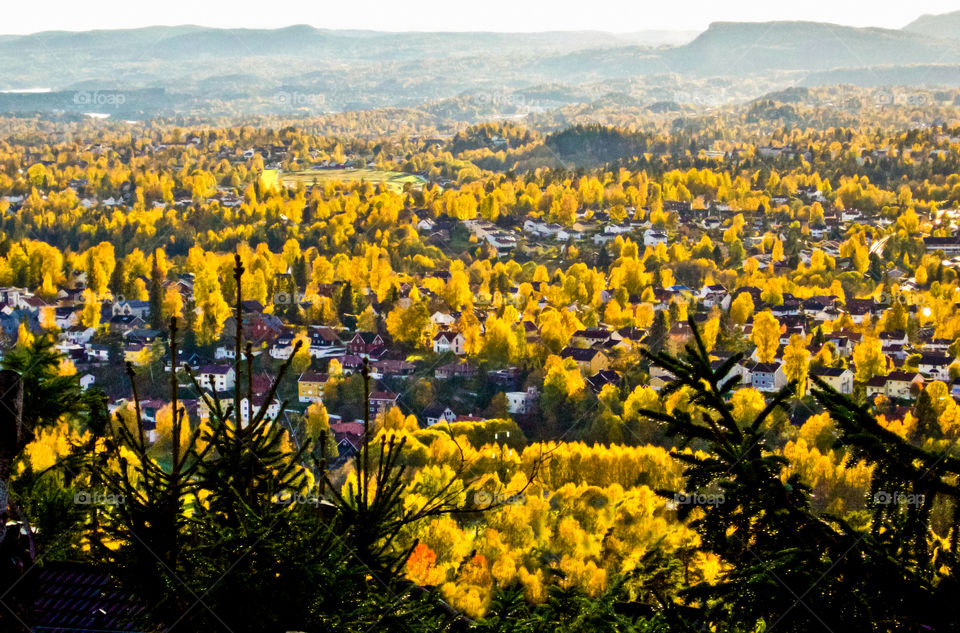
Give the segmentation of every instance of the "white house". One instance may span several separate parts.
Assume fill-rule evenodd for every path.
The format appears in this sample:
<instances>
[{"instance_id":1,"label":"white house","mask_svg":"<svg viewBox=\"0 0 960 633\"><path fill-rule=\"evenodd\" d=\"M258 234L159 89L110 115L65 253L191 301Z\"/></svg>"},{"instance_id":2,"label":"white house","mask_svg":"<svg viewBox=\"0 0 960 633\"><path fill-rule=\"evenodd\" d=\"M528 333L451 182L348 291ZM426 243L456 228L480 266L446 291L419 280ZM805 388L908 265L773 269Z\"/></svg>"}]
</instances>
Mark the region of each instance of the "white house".
<instances>
[{"instance_id":1,"label":"white house","mask_svg":"<svg viewBox=\"0 0 960 633\"><path fill-rule=\"evenodd\" d=\"M514 249L517 244L517 237L503 231L498 231L496 232L491 232L486 234L484 238L492 248L499 252Z\"/></svg>"},{"instance_id":2,"label":"white house","mask_svg":"<svg viewBox=\"0 0 960 633\"><path fill-rule=\"evenodd\" d=\"M442 422L451 423L456 419L456 414L450 408L434 403L423 410L422 415L427 426L429 427Z\"/></svg>"},{"instance_id":3,"label":"white house","mask_svg":"<svg viewBox=\"0 0 960 633\"><path fill-rule=\"evenodd\" d=\"M660 229L655 229L651 228L646 230L644 233L644 246L655 246L658 244L667 244L668 240L667 232Z\"/></svg>"},{"instance_id":4,"label":"white house","mask_svg":"<svg viewBox=\"0 0 960 633\"><path fill-rule=\"evenodd\" d=\"M66 340L77 344L84 345L92 339L95 333L94 328L79 326L74 326L62 332L61 337Z\"/></svg>"},{"instance_id":5,"label":"white house","mask_svg":"<svg viewBox=\"0 0 960 633\"><path fill-rule=\"evenodd\" d=\"M508 403L508 412L512 414L524 415L531 412L535 409L540 390L532 386L525 391L511 392L505 392Z\"/></svg>"},{"instance_id":6,"label":"white house","mask_svg":"<svg viewBox=\"0 0 960 633\"><path fill-rule=\"evenodd\" d=\"M950 377L949 368L951 361L949 356L940 352L923 352L918 367L920 372L934 380L946 382L950 382Z\"/></svg>"},{"instance_id":7,"label":"white house","mask_svg":"<svg viewBox=\"0 0 960 633\"><path fill-rule=\"evenodd\" d=\"M148 318L150 309L149 301L137 300L131 300L127 301L118 301L113 303L111 307L111 312L112 316L135 316L144 319Z\"/></svg>"},{"instance_id":8,"label":"white house","mask_svg":"<svg viewBox=\"0 0 960 633\"><path fill-rule=\"evenodd\" d=\"M770 393L776 392L783 388L788 383L781 364L775 362L773 363L758 363L751 368L751 383L754 389L761 392Z\"/></svg>"},{"instance_id":9,"label":"white house","mask_svg":"<svg viewBox=\"0 0 960 633\"><path fill-rule=\"evenodd\" d=\"M264 396L253 396L252 411L251 410L251 404L247 397L243 397L240 402L240 412L241 424L245 426L249 423L252 418L259 414L266 400ZM281 402L275 398L266 406L266 411L265 418L272 420L276 420L280 413Z\"/></svg>"},{"instance_id":10,"label":"white house","mask_svg":"<svg viewBox=\"0 0 960 633\"><path fill-rule=\"evenodd\" d=\"M717 306L727 311L733 299L725 287L720 284L704 285L699 291L698 295L703 305L708 308Z\"/></svg>"},{"instance_id":11,"label":"white house","mask_svg":"<svg viewBox=\"0 0 960 633\"><path fill-rule=\"evenodd\" d=\"M854 374L849 368L814 368L810 370L810 375L818 377L838 392L844 394L849 394L853 393ZM813 386L811 379L810 386Z\"/></svg>"},{"instance_id":12,"label":"white house","mask_svg":"<svg viewBox=\"0 0 960 633\"><path fill-rule=\"evenodd\" d=\"M923 382L923 377L918 373L895 371L886 376L886 395L888 398L907 399L913 399L912 391L915 385L922 388Z\"/></svg>"},{"instance_id":13,"label":"white house","mask_svg":"<svg viewBox=\"0 0 960 633\"><path fill-rule=\"evenodd\" d=\"M202 388L219 392L231 390L234 387L236 374L232 366L226 365L208 365L201 368L196 376L198 384Z\"/></svg>"},{"instance_id":14,"label":"white house","mask_svg":"<svg viewBox=\"0 0 960 633\"><path fill-rule=\"evenodd\" d=\"M603 233L610 235L618 235L632 232L637 227L629 224L608 224L604 226Z\"/></svg>"},{"instance_id":15,"label":"white house","mask_svg":"<svg viewBox=\"0 0 960 633\"><path fill-rule=\"evenodd\" d=\"M433 352L440 353L452 352L460 356L464 354L465 337L459 332L440 332L433 338Z\"/></svg>"},{"instance_id":16,"label":"white house","mask_svg":"<svg viewBox=\"0 0 960 633\"><path fill-rule=\"evenodd\" d=\"M537 237L548 237L560 240L565 240L570 237L570 233L563 229L562 225L536 220L529 219L524 222L523 231Z\"/></svg>"},{"instance_id":17,"label":"white house","mask_svg":"<svg viewBox=\"0 0 960 633\"><path fill-rule=\"evenodd\" d=\"M284 335L277 338L270 349L269 354L273 359L284 360L289 359L293 351L293 345L294 337L290 335Z\"/></svg>"},{"instance_id":18,"label":"white house","mask_svg":"<svg viewBox=\"0 0 960 633\"><path fill-rule=\"evenodd\" d=\"M457 319L456 315L443 312L438 310L433 313L430 318L431 322L440 327L448 327L452 326L456 323Z\"/></svg>"}]
</instances>

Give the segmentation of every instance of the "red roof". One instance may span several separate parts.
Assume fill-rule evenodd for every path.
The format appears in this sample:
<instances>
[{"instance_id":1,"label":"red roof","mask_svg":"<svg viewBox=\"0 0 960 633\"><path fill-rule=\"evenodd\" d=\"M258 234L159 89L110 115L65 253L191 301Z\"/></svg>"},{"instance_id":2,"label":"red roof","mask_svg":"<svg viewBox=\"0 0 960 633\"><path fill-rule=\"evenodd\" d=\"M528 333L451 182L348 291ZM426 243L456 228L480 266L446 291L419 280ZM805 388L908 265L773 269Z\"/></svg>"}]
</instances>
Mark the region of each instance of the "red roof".
<instances>
[{"instance_id":1,"label":"red roof","mask_svg":"<svg viewBox=\"0 0 960 633\"><path fill-rule=\"evenodd\" d=\"M273 379L269 376L263 373L258 373L253 376L252 381L252 390L254 394L259 394L266 393L272 385Z\"/></svg>"},{"instance_id":2,"label":"red roof","mask_svg":"<svg viewBox=\"0 0 960 633\"><path fill-rule=\"evenodd\" d=\"M331 423L330 426L331 430L335 433L339 433L362 436L363 432L363 423L354 421L350 422Z\"/></svg>"},{"instance_id":3,"label":"red roof","mask_svg":"<svg viewBox=\"0 0 960 633\"><path fill-rule=\"evenodd\" d=\"M313 383L317 382L321 383L325 383L328 379L328 375L313 371L308 371L301 374L297 382L304 382Z\"/></svg>"}]
</instances>

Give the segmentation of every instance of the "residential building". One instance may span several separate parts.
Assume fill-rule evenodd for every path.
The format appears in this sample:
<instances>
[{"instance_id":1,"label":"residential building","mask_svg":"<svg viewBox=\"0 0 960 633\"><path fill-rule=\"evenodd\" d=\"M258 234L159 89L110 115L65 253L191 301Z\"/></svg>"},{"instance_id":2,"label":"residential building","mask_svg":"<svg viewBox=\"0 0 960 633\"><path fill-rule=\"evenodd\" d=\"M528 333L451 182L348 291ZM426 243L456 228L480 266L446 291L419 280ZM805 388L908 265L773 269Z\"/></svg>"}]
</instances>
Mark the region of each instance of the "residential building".
<instances>
[{"instance_id":1,"label":"residential building","mask_svg":"<svg viewBox=\"0 0 960 633\"><path fill-rule=\"evenodd\" d=\"M301 374L298 380L298 398L300 402L322 402L323 398L323 388L328 379L328 375L317 372L308 371Z\"/></svg>"},{"instance_id":2,"label":"residential building","mask_svg":"<svg viewBox=\"0 0 960 633\"><path fill-rule=\"evenodd\" d=\"M421 415L427 427L443 422L450 423L456 419L456 414L448 407L437 403L433 403L424 409Z\"/></svg>"},{"instance_id":3,"label":"residential building","mask_svg":"<svg viewBox=\"0 0 960 633\"><path fill-rule=\"evenodd\" d=\"M385 346L385 341L378 333L372 332L356 332L347 345L347 349L349 353L357 355L368 355L376 350Z\"/></svg>"},{"instance_id":4,"label":"residential building","mask_svg":"<svg viewBox=\"0 0 960 633\"><path fill-rule=\"evenodd\" d=\"M582 348L566 347L560 354L561 358L572 358L576 363L581 372L585 375L591 375L609 368L609 357L601 350L593 348L586 349Z\"/></svg>"},{"instance_id":5,"label":"residential building","mask_svg":"<svg viewBox=\"0 0 960 633\"><path fill-rule=\"evenodd\" d=\"M921 374L914 372L893 371L886 376L886 385L885 394L888 398L909 399L913 398L913 391L923 386L924 379Z\"/></svg>"},{"instance_id":6,"label":"residential building","mask_svg":"<svg viewBox=\"0 0 960 633\"><path fill-rule=\"evenodd\" d=\"M196 375L197 383L201 388L218 392L228 391L234 387L236 375L234 368L228 365L206 365L199 370Z\"/></svg>"},{"instance_id":7,"label":"residential building","mask_svg":"<svg viewBox=\"0 0 960 633\"><path fill-rule=\"evenodd\" d=\"M455 378L466 379L473 379L477 374L477 368L469 362L453 362L441 366L435 369L434 376L438 379L451 379Z\"/></svg>"},{"instance_id":8,"label":"residential building","mask_svg":"<svg viewBox=\"0 0 960 633\"><path fill-rule=\"evenodd\" d=\"M465 338L461 332L451 332L441 332L434 336L433 341L433 352L440 354L450 352L458 355L462 355L466 352L464 348L465 342Z\"/></svg>"},{"instance_id":9,"label":"residential building","mask_svg":"<svg viewBox=\"0 0 960 633\"><path fill-rule=\"evenodd\" d=\"M849 368L828 368L811 368L809 374L819 378L829 385L835 390L843 394L849 394L853 393L854 374Z\"/></svg>"},{"instance_id":10,"label":"residential building","mask_svg":"<svg viewBox=\"0 0 960 633\"><path fill-rule=\"evenodd\" d=\"M539 395L539 390L535 387L531 386L526 391L505 392L508 403L508 412L517 415L526 415L535 411Z\"/></svg>"},{"instance_id":11,"label":"residential building","mask_svg":"<svg viewBox=\"0 0 960 633\"><path fill-rule=\"evenodd\" d=\"M372 418L381 413L383 413L390 408L397 405L399 394L387 391L378 391L370 394L369 399L370 414Z\"/></svg>"},{"instance_id":12,"label":"residential building","mask_svg":"<svg viewBox=\"0 0 960 633\"><path fill-rule=\"evenodd\" d=\"M766 393L774 393L785 387L788 381L781 364L776 362L770 363L756 363L750 370L752 387L758 391Z\"/></svg>"}]
</instances>

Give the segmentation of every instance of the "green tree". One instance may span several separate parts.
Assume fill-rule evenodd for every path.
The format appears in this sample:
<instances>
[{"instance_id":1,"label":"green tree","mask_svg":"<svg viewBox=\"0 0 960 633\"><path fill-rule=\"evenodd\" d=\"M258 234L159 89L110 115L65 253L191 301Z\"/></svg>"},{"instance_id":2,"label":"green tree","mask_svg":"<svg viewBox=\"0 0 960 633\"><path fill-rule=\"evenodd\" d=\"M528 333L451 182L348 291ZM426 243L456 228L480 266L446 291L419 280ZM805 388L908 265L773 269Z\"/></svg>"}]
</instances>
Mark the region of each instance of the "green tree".
<instances>
[{"instance_id":1,"label":"green tree","mask_svg":"<svg viewBox=\"0 0 960 633\"><path fill-rule=\"evenodd\" d=\"M671 413L650 409L641 412L666 424L669 436L682 448L694 445L705 448L704 455L675 451L674 456L685 464L686 491L663 492L678 501L678 516L700 534L703 548L721 557L729 567L719 582L696 584L685 593L698 597L697 618L709 628L734 630L776 622L779 630L802 632L822 626L871 631L880 620L898 629L922 622L952 629L958 616L934 605L957 586L950 576L957 564L953 558L944 571L935 571L931 565L933 551L920 533L929 528L929 509L878 506L873 530L862 532L838 518L812 512L809 491L797 474L782 477L785 459L765 444L762 430L771 414L793 394L793 383L773 395L768 405L751 420L736 420L729 399L739 380L730 376L739 354L714 368L693 320L694 340L680 357L646 352L647 357L677 378L660 392L664 400L683 388L700 407L694 414L678 406ZM934 456L922 454L898 441L888 448L895 435L881 428L871 414L820 382L815 395L838 422L842 439L885 466L874 471L893 490L903 490L904 484L924 488L922 468L933 468L939 481L946 470L960 469L960 461L937 467ZM937 486L949 498L960 498L957 485ZM911 546L905 551L899 537L911 535ZM907 522L898 524L897 518L906 516Z\"/></svg>"}]
</instances>

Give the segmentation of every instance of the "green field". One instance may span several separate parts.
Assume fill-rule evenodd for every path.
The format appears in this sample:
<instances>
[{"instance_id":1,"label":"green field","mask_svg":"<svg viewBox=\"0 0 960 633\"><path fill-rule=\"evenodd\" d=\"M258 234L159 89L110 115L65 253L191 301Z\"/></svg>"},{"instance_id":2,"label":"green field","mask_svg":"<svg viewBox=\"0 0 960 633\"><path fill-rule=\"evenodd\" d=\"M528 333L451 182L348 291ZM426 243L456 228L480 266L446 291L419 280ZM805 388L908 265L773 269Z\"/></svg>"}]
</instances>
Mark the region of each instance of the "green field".
<instances>
[{"instance_id":1,"label":"green field","mask_svg":"<svg viewBox=\"0 0 960 633\"><path fill-rule=\"evenodd\" d=\"M426 183L425 179L417 175L400 172L362 168L360 169L310 169L294 172L283 172L280 177L285 186L294 186L301 181L308 186L316 183L321 185L327 182L334 181L348 182L365 181L374 184L385 183L387 187L397 192L402 191L404 185L410 183L417 187L421 186Z\"/></svg>"}]
</instances>

